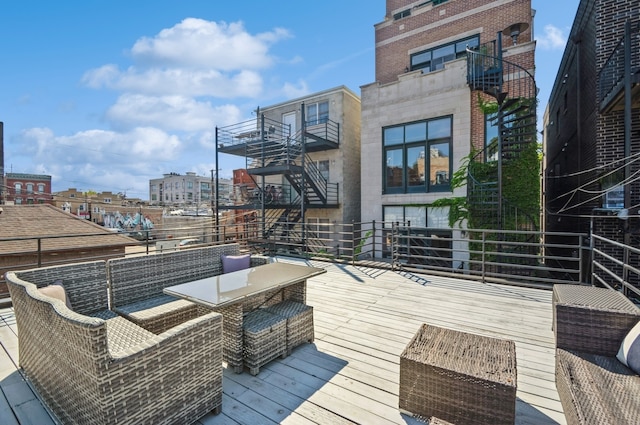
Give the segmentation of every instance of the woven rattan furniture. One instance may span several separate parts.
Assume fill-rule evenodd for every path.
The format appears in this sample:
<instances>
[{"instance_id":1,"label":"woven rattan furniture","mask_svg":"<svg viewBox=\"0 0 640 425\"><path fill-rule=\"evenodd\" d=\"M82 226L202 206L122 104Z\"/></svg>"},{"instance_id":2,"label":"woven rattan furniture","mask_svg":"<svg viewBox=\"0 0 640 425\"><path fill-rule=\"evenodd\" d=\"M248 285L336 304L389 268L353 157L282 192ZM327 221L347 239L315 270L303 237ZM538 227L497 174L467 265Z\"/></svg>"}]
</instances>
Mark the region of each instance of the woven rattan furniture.
<instances>
[{"instance_id":1,"label":"woven rattan furniture","mask_svg":"<svg viewBox=\"0 0 640 425\"><path fill-rule=\"evenodd\" d=\"M287 348L286 333L286 319L282 317L268 312L263 309L257 309L245 315L243 322L243 351L244 363L252 375L257 375L261 367L273 360L279 357L285 357Z\"/></svg>"},{"instance_id":2,"label":"woven rattan furniture","mask_svg":"<svg viewBox=\"0 0 640 425\"><path fill-rule=\"evenodd\" d=\"M267 311L282 317L286 319L286 329L287 355L291 354L292 349L303 343L314 341L314 333L313 308L300 302L290 300L286 300L264 309Z\"/></svg>"},{"instance_id":3,"label":"woven rattan furniture","mask_svg":"<svg viewBox=\"0 0 640 425\"><path fill-rule=\"evenodd\" d=\"M35 285L40 288L57 282L63 286L75 312L83 315L108 319L118 316L108 309L106 262L101 260L89 262L76 263L25 270L16 272L16 276Z\"/></svg>"},{"instance_id":4,"label":"woven rattan furniture","mask_svg":"<svg viewBox=\"0 0 640 425\"><path fill-rule=\"evenodd\" d=\"M399 406L403 412L424 417L436 417L449 422L459 424L513 424L515 420L516 390L517 379L515 343L511 341L471 334L424 324L407 346L400 358L400 373Z\"/></svg>"},{"instance_id":5,"label":"woven rattan furniture","mask_svg":"<svg viewBox=\"0 0 640 425\"><path fill-rule=\"evenodd\" d=\"M554 315L554 330L556 334L556 385L568 425L581 424L622 425L640 423L640 378L624 365L615 357L622 341L631 328L640 320L640 310L620 293L610 289L573 285L555 285L553 293Z\"/></svg>"},{"instance_id":6,"label":"woven rattan furniture","mask_svg":"<svg viewBox=\"0 0 640 425\"><path fill-rule=\"evenodd\" d=\"M236 255L240 253L238 244L225 244L216 246L189 249L144 256L112 259L107 262L109 281L110 307L117 313L152 332L158 333L204 313L195 304L163 293L163 289L169 286L218 275L222 273L221 255ZM267 257L251 256L251 266L265 264L269 261ZM235 328L231 332L238 332Z\"/></svg>"},{"instance_id":7,"label":"woven rattan furniture","mask_svg":"<svg viewBox=\"0 0 640 425\"><path fill-rule=\"evenodd\" d=\"M306 279L327 272L323 269L286 263L272 263L221 275L197 280L165 288L164 292L169 295L196 303L204 308L213 310L222 313L224 317L225 335L225 360L238 374L244 370L243 340L243 315L250 311L276 303L284 299L290 299L294 301L303 302L306 297Z\"/></svg>"},{"instance_id":8,"label":"woven rattan furniture","mask_svg":"<svg viewBox=\"0 0 640 425\"><path fill-rule=\"evenodd\" d=\"M222 393L222 315L211 313L186 322L159 335L154 334L121 317L116 317L106 320L81 314L68 308L63 301L42 294L35 284L23 279L37 275L38 270L9 272L5 275L12 300L18 331L19 363L26 376L32 383L42 399L63 424L161 424L192 423L211 411L220 412ZM103 291L105 283L101 282L100 289L87 285L85 293L107 297ZM76 309L90 304L88 300L86 304L78 303Z\"/></svg>"},{"instance_id":9,"label":"woven rattan furniture","mask_svg":"<svg viewBox=\"0 0 640 425\"><path fill-rule=\"evenodd\" d=\"M558 284L553 287L553 328L555 332L557 348L564 348L596 354L609 355L615 355L624 337L628 332L640 319L640 310L620 292L604 288L565 284Z\"/></svg>"}]
</instances>

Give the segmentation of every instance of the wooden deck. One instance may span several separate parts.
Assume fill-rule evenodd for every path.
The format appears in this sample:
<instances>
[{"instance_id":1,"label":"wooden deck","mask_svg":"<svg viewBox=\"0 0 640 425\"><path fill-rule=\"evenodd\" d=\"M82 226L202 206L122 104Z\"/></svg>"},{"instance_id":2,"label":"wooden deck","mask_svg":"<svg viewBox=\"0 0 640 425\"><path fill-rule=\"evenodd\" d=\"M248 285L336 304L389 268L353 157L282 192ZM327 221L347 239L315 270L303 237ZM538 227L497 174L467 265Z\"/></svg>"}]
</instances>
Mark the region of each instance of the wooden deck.
<instances>
[{"instance_id":1,"label":"wooden deck","mask_svg":"<svg viewBox=\"0 0 640 425\"><path fill-rule=\"evenodd\" d=\"M205 416L197 423L206 425L229 424L419 424L417 420L398 412L399 356L421 324L426 323L489 336L512 339L516 345L518 369L516 423L537 425L565 423L554 381L554 342L552 330L551 291L481 283L449 278L394 272L389 270L312 261L307 264L328 269L328 273L308 280L307 303L314 306L315 343L297 347L289 357L271 362L255 377L246 372L239 375L225 369L222 414ZM3 349L0 353L0 424L54 424L17 369L17 338L12 309L0 310L0 340ZM299 263L305 261L279 258L278 261Z\"/></svg>"}]
</instances>

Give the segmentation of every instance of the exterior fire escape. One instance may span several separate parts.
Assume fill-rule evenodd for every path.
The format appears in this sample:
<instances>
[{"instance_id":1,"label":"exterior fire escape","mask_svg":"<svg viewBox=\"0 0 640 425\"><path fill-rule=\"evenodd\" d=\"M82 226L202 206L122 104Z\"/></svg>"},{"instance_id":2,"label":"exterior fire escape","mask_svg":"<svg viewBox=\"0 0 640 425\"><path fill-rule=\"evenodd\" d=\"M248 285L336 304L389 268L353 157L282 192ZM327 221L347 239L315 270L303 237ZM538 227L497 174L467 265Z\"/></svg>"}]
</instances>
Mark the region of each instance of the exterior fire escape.
<instances>
[{"instance_id":1,"label":"exterior fire escape","mask_svg":"<svg viewBox=\"0 0 640 425\"><path fill-rule=\"evenodd\" d=\"M498 132L497 140L480 150L470 162L469 167L467 192L470 217L473 217L473 227L498 230L533 229L536 219L528 212L524 211L506 195L505 185L507 173L518 172L511 167L517 166L518 159L529 149L537 144L536 113L536 104L537 89L533 75L521 66L503 59L502 54L502 33L498 33L497 39L473 49L467 49L467 81L471 91L480 91L496 99L497 109L492 116L492 124L497 126ZM517 217L517 224L512 220Z\"/></svg>"},{"instance_id":2,"label":"exterior fire escape","mask_svg":"<svg viewBox=\"0 0 640 425\"><path fill-rule=\"evenodd\" d=\"M296 224L305 222L306 211L311 208L339 208L338 191L338 184L328 182L309 155L310 152L339 148L340 125L329 120L317 121L306 121L304 117L305 106L301 104L302 126L300 131L292 133L290 126L269 118L258 111L258 120L252 120L216 129L216 163L218 163L218 153L244 156L246 163L246 171L250 178L249 182L237 184L234 188L235 202L232 209L256 212L256 221L260 226L258 239L265 241L277 241L284 244L297 245L312 237L304 227Z\"/></svg>"}]
</instances>

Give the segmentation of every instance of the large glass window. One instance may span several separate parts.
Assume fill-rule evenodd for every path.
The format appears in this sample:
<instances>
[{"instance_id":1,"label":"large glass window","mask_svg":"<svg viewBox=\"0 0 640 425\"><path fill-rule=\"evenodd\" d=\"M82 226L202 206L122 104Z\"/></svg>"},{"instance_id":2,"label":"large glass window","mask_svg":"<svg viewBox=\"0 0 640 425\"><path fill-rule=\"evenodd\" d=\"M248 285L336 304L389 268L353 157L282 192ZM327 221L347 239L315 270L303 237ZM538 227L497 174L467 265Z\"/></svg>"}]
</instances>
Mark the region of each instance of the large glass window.
<instances>
[{"instance_id":1,"label":"large glass window","mask_svg":"<svg viewBox=\"0 0 640 425\"><path fill-rule=\"evenodd\" d=\"M385 193L410 193L434 191L445 191L450 189L452 128L452 117L443 117L431 120L385 128L383 134Z\"/></svg>"},{"instance_id":2,"label":"large glass window","mask_svg":"<svg viewBox=\"0 0 640 425\"><path fill-rule=\"evenodd\" d=\"M479 46L479 35L468 38L427 50L410 55L411 71L421 69L424 73L444 68L444 63L462 57L466 54L466 47L472 48Z\"/></svg>"}]
</instances>

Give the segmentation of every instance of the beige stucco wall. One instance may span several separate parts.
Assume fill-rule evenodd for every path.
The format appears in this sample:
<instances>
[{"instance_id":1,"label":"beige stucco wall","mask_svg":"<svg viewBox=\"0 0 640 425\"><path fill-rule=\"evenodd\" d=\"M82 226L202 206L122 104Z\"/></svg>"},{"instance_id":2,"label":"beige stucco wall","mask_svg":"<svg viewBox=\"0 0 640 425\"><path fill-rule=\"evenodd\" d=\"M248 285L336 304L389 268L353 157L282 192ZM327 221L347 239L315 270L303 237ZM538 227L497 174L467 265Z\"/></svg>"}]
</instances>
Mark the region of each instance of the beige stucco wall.
<instances>
[{"instance_id":1,"label":"beige stucco wall","mask_svg":"<svg viewBox=\"0 0 640 425\"><path fill-rule=\"evenodd\" d=\"M360 100L358 96L346 87L340 86L297 99L265 108L261 110L267 118L281 122L284 114L296 112L297 129L301 129L301 105L329 101L329 119L340 124L339 148L307 153L309 157L315 161L329 160L329 183L338 183L340 208L318 209L308 209L305 214L307 217L320 218L328 218L332 222L348 222L360 220L360 132L361 126L360 111ZM282 176L269 176L268 181L274 184L281 183Z\"/></svg>"},{"instance_id":2,"label":"beige stucco wall","mask_svg":"<svg viewBox=\"0 0 640 425\"><path fill-rule=\"evenodd\" d=\"M454 192L413 193L383 195L383 164L382 127L450 115L453 121L452 173L459 169L461 159L470 153L471 107L472 101L469 88L466 82L466 58L446 63L444 69L426 74L416 71L400 75L397 82L382 85L374 83L362 87L362 138L361 160L363 165L361 175L362 205L366 206L362 211L362 221L382 220L382 205L428 204L441 197L466 196L466 188L459 188Z\"/></svg>"}]
</instances>

